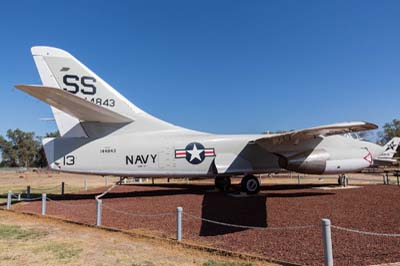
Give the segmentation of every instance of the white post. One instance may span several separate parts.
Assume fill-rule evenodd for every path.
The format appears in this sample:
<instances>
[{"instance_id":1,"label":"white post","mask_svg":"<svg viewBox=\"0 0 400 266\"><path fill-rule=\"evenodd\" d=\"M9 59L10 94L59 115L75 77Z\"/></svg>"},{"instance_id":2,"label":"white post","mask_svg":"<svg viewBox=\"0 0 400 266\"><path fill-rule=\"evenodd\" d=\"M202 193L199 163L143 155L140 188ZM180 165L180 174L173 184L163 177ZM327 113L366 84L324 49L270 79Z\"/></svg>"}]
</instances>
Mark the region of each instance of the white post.
<instances>
[{"instance_id":1,"label":"white post","mask_svg":"<svg viewBox=\"0 0 400 266\"><path fill-rule=\"evenodd\" d=\"M102 210L102 200L98 199L97 200L97 204L96 219L96 226L101 226Z\"/></svg>"},{"instance_id":2,"label":"white post","mask_svg":"<svg viewBox=\"0 0 400 266\"><path fill-rule=\"evenodd\" d=\"M333 266L333 254L332 250L331 231L331 221L328 219L322 219L322 230L323 238L324 254L324 258L325 266Z\"/></svg>"},{"instance_id":3,"label":"white post","mask_svg":"<svg viewBox=\"0 0 400 266\"><path fill-rule=\"evenodd\" d=\"M87 183L87 178L85 175L84 180L84 189L86 192L88 188Z\"/></svg>"},{"instance_id":4,"label":"white post","mask_svg":"<svg viewBox=\"0 0 400 266\"><path fill-rule=\"evenodd\" d=\"M11 200L12 192L10 191L8 191L7 200L7 208L8 210L11 209Z\"/></svg>"},{"instance_id":5,"label":"white post","mask_svg":"<svg viewBox=\"0 0 400 266\"><path fill-rule=\"evenodd\" d=\"M46 213L46 199L47 195L45 193L43 194L42 195L42 215L45 215Z\"/></svg>"},{"instance_id":6,"label":"white post","mask_svg":"<svg viewBox=\"0 0 400 266\"><path fill-rule=\"evenodd\" d=\"M182 216L183 208L181 207L177 207L177 230L176 235L177 241L181 241L182 239Z\"/></svg>"}]
</instances>

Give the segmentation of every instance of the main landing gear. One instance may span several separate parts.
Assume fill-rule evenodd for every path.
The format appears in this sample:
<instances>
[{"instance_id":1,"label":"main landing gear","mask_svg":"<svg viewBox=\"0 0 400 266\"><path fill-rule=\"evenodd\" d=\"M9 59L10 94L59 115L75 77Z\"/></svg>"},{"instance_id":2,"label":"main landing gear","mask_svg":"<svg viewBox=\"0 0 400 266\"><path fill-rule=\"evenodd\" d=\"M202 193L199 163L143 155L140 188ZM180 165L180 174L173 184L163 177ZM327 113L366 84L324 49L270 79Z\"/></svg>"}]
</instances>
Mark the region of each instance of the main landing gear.
<instances>
[{"instance_id":1,"label":"main landing gear","mask_svg":"<svg viewBox=\"0 0 400 266\"><path fill-rule=\"evenodd\" d=\"M248 194L256 194L260 191L261 187L258 178L253 175L247 175L243 177L241 183L241 187L242 191L247 193Z\"/></svg>"},{"instance_id":2,"label":"main landing gear","mask_svg":"<svg viewBox=\"0 0 400 266\"><path fill-rule=\"evenodd\" d=\"M242 178L241 183L241 189L242 191L247 193L248 194L256 194L260 191L261 187L258 178L253 175L247 175ZM215 185L217 189L224 192L228 191L231 185L231 181L230 177L224 176L219 176L215 178Z\"/></svg>"},{"instance_id":3,"label":"main landing gear","mask_svg":"<svg viewBox=\"0 0 400 266\"><path fill-rule=\"evenodd\" d=\"M338 181L338 185L346 187L348 184L348 178L345 174L341 174L340 176L339 174Z\"/></svg>"}]
</instances>

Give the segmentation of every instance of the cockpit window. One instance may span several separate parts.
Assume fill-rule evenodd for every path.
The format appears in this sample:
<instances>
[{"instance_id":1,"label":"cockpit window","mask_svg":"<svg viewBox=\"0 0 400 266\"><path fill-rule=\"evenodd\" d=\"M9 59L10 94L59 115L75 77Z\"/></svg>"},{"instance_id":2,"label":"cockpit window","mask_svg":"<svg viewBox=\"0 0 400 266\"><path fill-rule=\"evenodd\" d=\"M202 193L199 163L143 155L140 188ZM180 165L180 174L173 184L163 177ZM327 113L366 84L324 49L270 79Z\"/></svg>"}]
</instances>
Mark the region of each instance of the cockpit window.
<instances>
[{"instance_id":1,"label":"cockpit window","mask_svg":"<svg viewBox=\"0 0 400 266\"><path fill-rule=\"evenodd\" d=\"M358 133L353 132L351 133L346 133L342 135L346 137L349 138L358 140L362 140L362 139Z\"/></svg>"}]
</instances>

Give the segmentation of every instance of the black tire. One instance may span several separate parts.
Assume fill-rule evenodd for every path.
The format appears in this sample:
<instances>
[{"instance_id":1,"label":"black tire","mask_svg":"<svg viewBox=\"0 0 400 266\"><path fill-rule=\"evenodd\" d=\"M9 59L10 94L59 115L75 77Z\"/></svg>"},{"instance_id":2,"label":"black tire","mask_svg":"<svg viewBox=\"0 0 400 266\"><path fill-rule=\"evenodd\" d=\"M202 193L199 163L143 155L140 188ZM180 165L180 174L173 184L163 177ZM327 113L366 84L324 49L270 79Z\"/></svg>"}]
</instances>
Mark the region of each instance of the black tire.
<instances>
[{"instance_id":1,"label":"black tire","mask_svg":"<svg viewBox=\"0 0 400 266\"><path fill-rule=\"evenodd\" d=\"M241 185L242 191L247 193L248 194L257 194L260 190L261 188L259 180L254 176L252 175L248 175L242 178Z\"/></svg>"},{"instance_id":2,"label":"black tire","mask_svg":"<svg viewBox=\"0 0 400 266\"><path fill-rule=\"evenodd\" d=\"M228 191L231 185L231 181L230 177L216 177L215 180L215 187L219 190L224 192Z\"/></svg>"},{"instance_id":3,"label":"black tire","mask_svg":"<svg viewBox=\"0 0 400 266\"><path fill-rule=\"evenodd\" d=\"M346 175L340 175L338 179L338 184L341 186L347 186L348 184L348 177L347 179Z\"/></svg>"}]
</instances>

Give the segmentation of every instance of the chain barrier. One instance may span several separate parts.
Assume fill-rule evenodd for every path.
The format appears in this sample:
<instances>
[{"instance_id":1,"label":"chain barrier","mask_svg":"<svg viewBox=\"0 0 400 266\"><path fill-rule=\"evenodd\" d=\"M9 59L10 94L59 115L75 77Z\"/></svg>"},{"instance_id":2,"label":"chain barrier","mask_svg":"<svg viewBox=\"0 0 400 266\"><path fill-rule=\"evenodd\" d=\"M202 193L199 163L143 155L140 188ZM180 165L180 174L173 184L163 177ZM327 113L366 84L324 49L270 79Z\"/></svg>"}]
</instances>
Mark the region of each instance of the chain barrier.
<instances>
[{"instance_id":1,"label":"chain barrier","mask_svg":"<svg viewBox=\"0 0 400 266\"><path fill-rule=\"evenodd\" d=\"M172 216L176 214L174 213L165 213L151 214L147 214L131 213L114 209L110 207L103 205L102 207L106 209L111 210L113 212L123 214L130 216L137 217L153 217L168 216Z\"/></svg>"},{"instance_id":2,"label":"chain barrier","mask_svg":"<svg viewBox=\"0 0 400 266\"><path fill-rule=\"evenodd\" d=\"M184 212L183 213L183 214L195 219L204 221L206 222L224 226L240 228L245 229L267 230L284 230L289 229L287 230L298 229L308 229L318 227L317 225L294 226L282 227L261 227L249 226L232 224L221 222L203 218Z\"/></svg>"},{"instance_id":3,"label":"chain barrier","mask_svg":"<svg viewBox=\"0 0 400 266\"><path fill-rule=\"evenodd\" d=\"M392 233L380 233L364 231L353 229L346 228L338 226L331 225L331 227L340 230L355 233L366 235L375 236L392 237L400 237L400 234Z\"/></svg>"},{"instance_id":4,"label":"chain barrier","mask_svg":"<svg viewBox=\"0 0 400 266\"><path fill-rule=\"evenodd\" d=\"M61 203L60 201L52 199L47 196L46 199L47 200L55 203L58 204L65 206L73 207L82 206L87 206L92 205L92 207L95 203L96 202L90 203L74 204L65 203Z\"/></svg>"},{"instance_id":5,"label":"chain barrier","mask_svg":"<svg viewBox=\"0 0 400 266\"><path fill-rule=\"evenodd\" d=\"M43 196L38 196L40 197L32 198L21 198L19 201L36 201L43 198L41 197ZM18 201L18 197L18 196L14 194L11 195L15 197L13 198L17 198Z\"/></svg>"},{"instance_id":6,"label":"chain barrier","mask_svg":"<svg viewBox=\"0 0 400 266\"><path fill-rule=\"evenodd\" d=\"M360 178L350 177L348 178L350 182L352 180L358 181L373 182L381 183L382 181L382 179L372 179Z\"/></svg>"},{"instance_id":7,"label":"chain barrier","mask_svg":"<svg viewBox=\"0 0 400 266\"><path fill-rule=\"evenodd\" d=\"M32 198L20 198L20 201L32 201L37 200L42 198L42 196L38 196L40 197ZM13 193L11 193L11 196L17 199L18 199L18 195Z\"/></svg>"},{"instance_id":8,"label":"chain barrier","mask_svg":"<svg viewBox=\"0 0 400 266\"><path fill-rule=\"evenodd\" d=\"M40 199L42 199L42 196L40 196L33 198L23 198L18 196L17 194L11 193L11 196L18 200L19 201L34 201ZM21 195L24 193L19 194Z\"/></svg>"},{"instance_id":9,"label":"chain barrier","mask_svg":"<svg viewBox=\"0 0 400 266\"><path fill-rule=\"evenodd\" d=\"M114 188L118 185L118 183L114 183L113 185L101 194L96 196L96 198L95 196L96 200L100 199L101 198L107 194Z\"/></svg>"}]
</instances>

